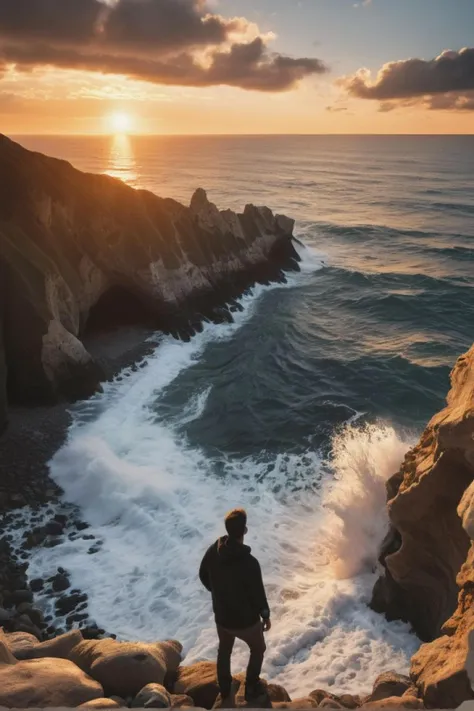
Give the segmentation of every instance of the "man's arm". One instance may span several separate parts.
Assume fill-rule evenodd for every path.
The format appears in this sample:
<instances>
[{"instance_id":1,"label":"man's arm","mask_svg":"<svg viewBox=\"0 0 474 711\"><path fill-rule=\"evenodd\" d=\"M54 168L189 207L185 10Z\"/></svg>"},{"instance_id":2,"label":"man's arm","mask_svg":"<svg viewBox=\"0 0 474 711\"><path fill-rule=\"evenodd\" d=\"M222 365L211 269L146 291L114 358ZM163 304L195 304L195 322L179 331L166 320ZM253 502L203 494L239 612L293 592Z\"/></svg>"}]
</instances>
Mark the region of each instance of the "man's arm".
<instances>
[{"instance_id":1,"label":"man's arm","mask_svg":"<svg viewBox=\"0 0 474 711\"><path fill-rule=\"evenodd\" d=\"M199 571L199 577L201 582L206 589L211 592L210 580L208 568L208 555L209 551L206 551L201 563Z\"/></svg>"},{"instance_id":2,"label":"man's arm","mask_svg":"<svg viewBox=\"0 0 474 711\"><path fill-rule=\"evenodd\" d=\"M270 611L264 587L261 569L260 565L256 559L253 559L253 564L252 587L253 597L261 617L264 621L264 629L269 630L271 626L270 619Z\"/></svg>"}]
</instances>

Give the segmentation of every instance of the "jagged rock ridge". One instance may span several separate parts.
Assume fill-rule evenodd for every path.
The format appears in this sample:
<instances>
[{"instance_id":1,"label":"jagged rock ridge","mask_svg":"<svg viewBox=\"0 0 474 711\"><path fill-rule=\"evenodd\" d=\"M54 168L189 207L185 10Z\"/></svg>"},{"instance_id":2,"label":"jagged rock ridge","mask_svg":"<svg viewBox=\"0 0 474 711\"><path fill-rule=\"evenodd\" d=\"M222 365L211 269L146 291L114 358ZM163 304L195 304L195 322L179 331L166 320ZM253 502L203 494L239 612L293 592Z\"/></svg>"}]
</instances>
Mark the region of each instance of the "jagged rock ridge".
<instances>
[{"instance_id":1,"label":"jagged rock ridge","mask_svg":"<svg viewBox=\"0 0 474 711\"><path fill-rule=\"evenodd\" d=\"M298 256L292 243L293 220L273 213L267 208L247 205L242 215L216 209L203 190L196 190L189 207L143 190L135 190L108 176L82 173L64 161L31 152L0 135L0 428L5 418L7 395L16 400L43 402L61 395L80 397L92 393L103 375L80 340L88 324L103 325L128 319L145 321L154 327L175 333L197 328L202 318L228 318L215 309L256 281L283 279L282 269L297 269Z\"/></svg>"}]
</instances>

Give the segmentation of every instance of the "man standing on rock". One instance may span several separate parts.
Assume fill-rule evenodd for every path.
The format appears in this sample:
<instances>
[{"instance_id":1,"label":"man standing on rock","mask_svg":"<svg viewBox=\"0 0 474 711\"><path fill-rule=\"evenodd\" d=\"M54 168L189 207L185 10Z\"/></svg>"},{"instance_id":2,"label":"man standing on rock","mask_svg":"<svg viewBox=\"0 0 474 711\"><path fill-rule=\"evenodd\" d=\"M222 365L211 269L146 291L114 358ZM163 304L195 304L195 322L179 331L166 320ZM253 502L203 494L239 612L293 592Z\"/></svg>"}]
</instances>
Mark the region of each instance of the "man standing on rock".
<instances>
[{"instance_id":1,"label":"man standing on rock","mask_svg":"<svg viewBox=\"0 0 474 711\"><path fill-rule=\"evenodd\" d=\"M260 679L260 674L266 647L263 632L271 629L270 613L263 583L260 565L252 555L250 547L244 545L244 537L247 532L247 515L244 509L234 509L225 517L225 525L228 535L218 539L207 551L201 563L199 574L202 584L211 592L219 642L217 665L218 681L222 699L229 697L232 685L231 666L231 655L236 638L243 640L250 647L250 657L247 670L245 696L246 700L256 699L266 693Z\"/></svg>"}]
</instances>

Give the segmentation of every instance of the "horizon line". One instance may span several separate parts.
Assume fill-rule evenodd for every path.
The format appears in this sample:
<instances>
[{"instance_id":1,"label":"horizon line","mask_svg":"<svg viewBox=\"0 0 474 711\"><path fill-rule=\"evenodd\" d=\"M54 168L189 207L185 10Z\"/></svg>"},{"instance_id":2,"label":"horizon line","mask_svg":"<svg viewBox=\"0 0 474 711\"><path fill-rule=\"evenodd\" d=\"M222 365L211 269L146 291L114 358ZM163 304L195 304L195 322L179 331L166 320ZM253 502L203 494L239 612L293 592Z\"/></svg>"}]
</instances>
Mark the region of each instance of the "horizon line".
<instances>
[{"instance_id":1,"label":"horizon line","mask_svg":"<svg viewBox=\"0 0 474 711\"><path fill-rule=\"evenodd\" d=\"M107 133L103 132L95 133L83 133L75 132L69 133L63 132L55 133L51 132L43 133L30 132L24 133L18 133L0 132L10 137L22 138L23 137L67 137L90 138L113 138L119 136L129 138L147 138L151 137L162 138L186 137L193 138L227 137L253 137L257 138L270 137L283 137L287 138L292 137L329 137L327 136L369 137L474 137L474 131L470 133L370 133L349 133L345 132L323 133L137 133L133 132L127 133Z\"/></svg>"}]
</instances>

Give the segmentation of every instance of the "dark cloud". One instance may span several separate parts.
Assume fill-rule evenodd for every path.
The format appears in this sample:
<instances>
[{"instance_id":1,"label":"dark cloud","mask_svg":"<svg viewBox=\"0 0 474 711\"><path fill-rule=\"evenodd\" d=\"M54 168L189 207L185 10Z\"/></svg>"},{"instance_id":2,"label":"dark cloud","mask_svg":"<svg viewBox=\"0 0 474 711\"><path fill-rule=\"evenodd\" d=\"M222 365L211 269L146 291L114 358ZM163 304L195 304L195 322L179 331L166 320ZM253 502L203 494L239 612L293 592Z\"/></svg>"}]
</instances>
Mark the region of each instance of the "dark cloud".
<instances>
[{"instance_id":1,"label":"dark cloud","mask_svg":"<svg viewBox=\"0 0 474 711\"><path fill-rule=\"evenodd\" d=\"M472 109L472 97L471 93L474 89L474 48L465 48L458 51L447 50L433 60L409 59L387 63L379 71L375 82L371 81L369 72L362 70L351 76L342 78L338 83L346 89L349 94L357 98L378 100L382 102L383 110L389 110L401 105L420 103L431 109ZM393 104L385 102L397 102Z\"/></svg>"},{"instance_id":2,"label":"dark cloud","mask_svg":"<svg viewBox=\"0 0 474 711\"><path fill-rule=\"evenodd\" d=\"M270 52L263 37L259 36L250 42L247 38L252 26L245 18L226 18L210 13L205 0L116 0L108 4L94 0L0 0L0 61L16 64L18 69L29 69L39 66L52 66L122 74L155 83L194 86L227 85L262 91L283 91L291 88L307 76L326 72L327 68L321 60L312 58L293 58ZM201 57L195 57L198 49Z\"/></svg>"}]
</instances>

